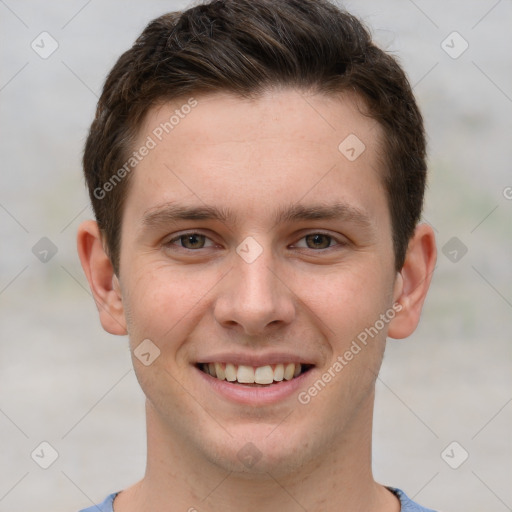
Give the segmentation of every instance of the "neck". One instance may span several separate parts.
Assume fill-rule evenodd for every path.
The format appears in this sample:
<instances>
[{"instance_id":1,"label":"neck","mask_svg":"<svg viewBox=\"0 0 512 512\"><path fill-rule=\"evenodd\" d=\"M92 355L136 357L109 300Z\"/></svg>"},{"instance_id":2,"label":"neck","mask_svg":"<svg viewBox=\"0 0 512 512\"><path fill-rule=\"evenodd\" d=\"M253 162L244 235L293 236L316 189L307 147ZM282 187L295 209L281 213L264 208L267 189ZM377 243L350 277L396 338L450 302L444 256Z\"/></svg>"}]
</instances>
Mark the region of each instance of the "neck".
<instances>
[{"instance_id":1,"label":"neck","mask_svg":"<svg viewBox=\"0 0 512 512\"><path fill-rule=\"evenodd\" d=\"M371 469L371 423L373 404L373 395L362 407L358 415L364 418L364 422L352 421L339 437L338 442L331 445L327 452L319 453L317 457L301 461L300 465L288 466L265 467L257 472L251 470L243 473L232 471L205 457L182 440L178 441L169 433L151 405L147 405L148 455L146 474L141 481L120 494L115 501L115 512L132 512L144 510L203 512L233 512L241 510L248 512L259 512L263 510L289 512L301 510L333 512L363 510L374 510L396 512L400 510L397 498L374 481Z\"/></svg>"}]
</instances>

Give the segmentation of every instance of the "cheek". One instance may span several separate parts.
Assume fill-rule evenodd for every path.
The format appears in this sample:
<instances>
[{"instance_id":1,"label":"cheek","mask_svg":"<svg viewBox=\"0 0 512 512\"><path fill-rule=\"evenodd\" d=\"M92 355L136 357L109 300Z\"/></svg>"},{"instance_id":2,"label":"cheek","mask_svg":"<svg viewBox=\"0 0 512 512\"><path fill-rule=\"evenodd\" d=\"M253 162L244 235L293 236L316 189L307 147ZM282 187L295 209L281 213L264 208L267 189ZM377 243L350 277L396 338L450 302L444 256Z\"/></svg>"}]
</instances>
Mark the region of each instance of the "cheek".
<instances>
[{"instance_id":1,"label":"cheek","mask_svg":"<svg viewBox=\"0 0 512 512\"><path fill-rule=\"evenodd\" d=\"M166 339L166 348L170 339L182 339L190 327L191 323L198 321L195 317L203 311L208 299L208 291L215 285L217 273L203 272L199 276L183 272L175 268L160 264L153 265L141 262L138 267L134 262L132 268L142 268L142 272L131 274L126 291L127 319L131 343L135 344L141 339L148 338L154 340L160 346L162 341Z\"/></svg>"},{"instance_id":2,"label":"cheek","mask_svg":"<svg viewBox=\"0 0 512 512\"><path fill-rule=\"evenodd\" d=\"M344 267L340 266L327 273L317 273L305 272L294 275L293 281L294 285L292 289L297 295L323 322L333 336L342 340L352 337L366 327L373 324L389 307L389 299L392 295L392 281L388 277L390 271L383 268L377 260Z\"/></svg>"},{"instance_id":3,"label":"cheek","mask_svg":"<svg viewBox=\"0 0 512 512\"><path fill-rule=\"evenodd\" d=\"M329 347L329 356L319 378L327 385L315 383L311 388L302 391L310 397L313 397L318 407L332 408L333 402L339 404L338 414L340 422L346 421L347 407L358 409L371 393L382 361L388 324L381 321L381 316L390 309L392 297L392 282L390 271L376 261L371 265L352 266L312 280L305 276L295 285L304 289L309 280L308 296L301 296L307 306L315 315L310 315L322 330Z\"/></svg>"}]
</instances>

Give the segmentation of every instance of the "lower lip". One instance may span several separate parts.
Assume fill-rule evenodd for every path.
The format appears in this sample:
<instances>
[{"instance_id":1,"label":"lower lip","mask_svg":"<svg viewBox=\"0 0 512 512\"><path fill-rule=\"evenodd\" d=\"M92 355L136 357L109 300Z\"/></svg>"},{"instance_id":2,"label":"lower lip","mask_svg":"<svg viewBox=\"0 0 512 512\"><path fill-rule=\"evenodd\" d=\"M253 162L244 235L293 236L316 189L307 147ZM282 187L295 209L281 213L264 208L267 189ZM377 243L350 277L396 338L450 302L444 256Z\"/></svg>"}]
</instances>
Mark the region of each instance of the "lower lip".
<instances>
[{"instance_id":1,"label":"lower lip","mask_svg":"<svg viewBox=\"0 0 512 512\"><path fill-rule=\"evenodd\" d=\"M207 374L198 368L194 367L204 381L217 393L230 400L241 404L250 405L264 405L276 403L285 399L297 393L300 388L304 386L304 382L311 372L312 369L288 381L284 380L265 387L245 386L242 384L236 384L229 381L218 379Z\"/></svg>"}]
</instances>

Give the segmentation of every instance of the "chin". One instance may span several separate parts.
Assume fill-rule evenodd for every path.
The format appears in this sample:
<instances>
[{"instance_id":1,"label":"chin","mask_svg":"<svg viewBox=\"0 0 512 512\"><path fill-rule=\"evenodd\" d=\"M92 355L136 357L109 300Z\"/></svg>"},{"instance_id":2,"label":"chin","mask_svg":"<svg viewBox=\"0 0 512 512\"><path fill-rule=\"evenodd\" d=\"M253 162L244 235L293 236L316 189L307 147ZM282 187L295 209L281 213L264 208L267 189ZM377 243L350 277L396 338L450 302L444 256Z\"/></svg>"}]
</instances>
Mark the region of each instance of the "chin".
<instances>
[{"instance_id":1,"label":"chin","mask_svg":"<svg viewBox=\"0 0 512 512\"><path fill-rule=\"evenodd\" d=\"M212 463L226 471L235 473L242 477L251 478L262 476L268 479L269 473L273 476L285 475L296 471L304 465L311 449L306 431L302 436L299 430L289 425L279 425L259 424L250 426L244 425L236 429L230 428L229 432L233 437L223 435L222 439L209 443L205 448L205 455Z\"/></svg>"}]
</instances>

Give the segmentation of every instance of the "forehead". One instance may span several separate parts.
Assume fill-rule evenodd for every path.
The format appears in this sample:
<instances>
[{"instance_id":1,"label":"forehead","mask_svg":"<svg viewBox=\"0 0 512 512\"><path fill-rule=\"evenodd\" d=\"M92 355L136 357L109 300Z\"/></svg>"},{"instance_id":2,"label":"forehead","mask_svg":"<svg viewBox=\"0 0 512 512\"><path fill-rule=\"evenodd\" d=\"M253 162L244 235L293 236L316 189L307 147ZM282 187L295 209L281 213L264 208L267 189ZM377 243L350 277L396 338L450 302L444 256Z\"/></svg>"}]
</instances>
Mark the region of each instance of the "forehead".
<instances>
[{"instance_id":1,"label":"forehead","mask_svg":"<svg viewBox=\"0 0 512 512\"><path fill-rule=\"evenodd\" d=\"M174 142L205 146L213 144L238 142L258 150L258 142L274 138L278 141L304 142L320 144L338 151L338 142L349 134L357 135L367 145L377 149L382 135L380 125L365 113L367 109L363 100L354 93L341 93L329 95L307 92L291 88L282 88L267 91L249 99L223 92L185 97L153 106L148 112L141 127L139 137L140 142L150 134L158 145Z\"/></svg>"},{"instance_id":2,"label":"forehead","mask_svg":"<svg viewBox=\"0 0 512 512\"><path fill-rule=\"evenodd\" d=\"M266 212L275 220L277 208L285 204L316 202L345 202L374 216L383 215L382 207L386 202L382 179L384 171L380 158L383 135L382 130L376 121L361 113L362 104L353 95L328 96L321 94L307 94L292 88L276 91L269 91L256 98L246 99L225 93L187 97L153 107L148 113L141 128L135 147L151 146L134 170L126 203L132 219L140 218L159 205L181 201L226 208L235 213L238 219L252 215L263 220Z\"/></svg>"}]
</instances>

